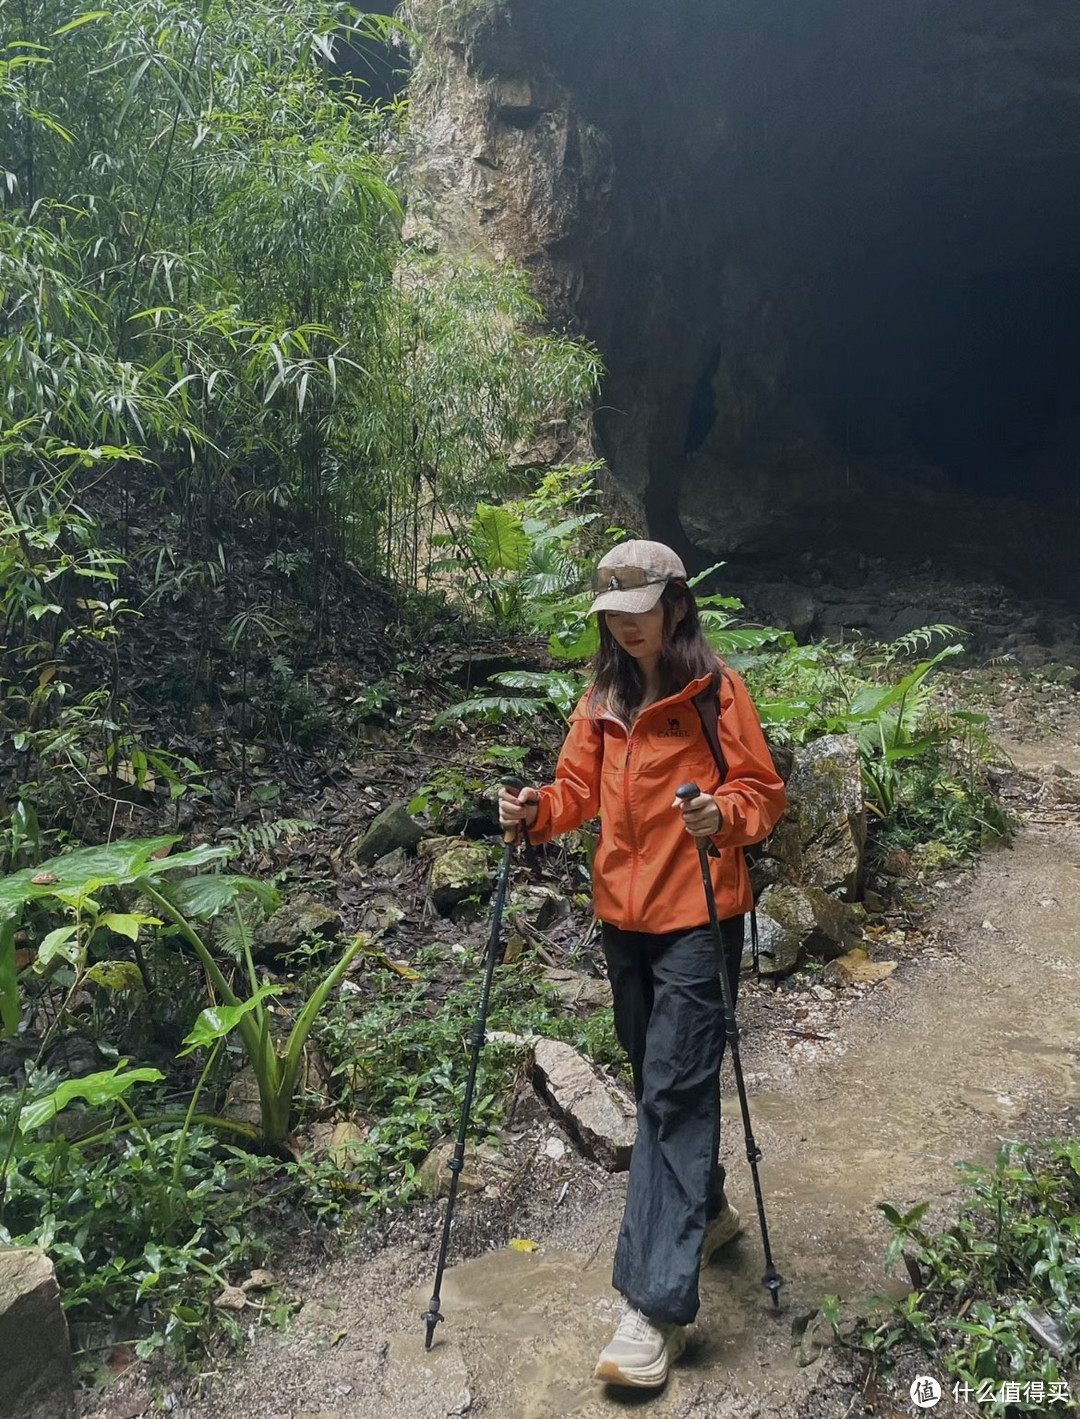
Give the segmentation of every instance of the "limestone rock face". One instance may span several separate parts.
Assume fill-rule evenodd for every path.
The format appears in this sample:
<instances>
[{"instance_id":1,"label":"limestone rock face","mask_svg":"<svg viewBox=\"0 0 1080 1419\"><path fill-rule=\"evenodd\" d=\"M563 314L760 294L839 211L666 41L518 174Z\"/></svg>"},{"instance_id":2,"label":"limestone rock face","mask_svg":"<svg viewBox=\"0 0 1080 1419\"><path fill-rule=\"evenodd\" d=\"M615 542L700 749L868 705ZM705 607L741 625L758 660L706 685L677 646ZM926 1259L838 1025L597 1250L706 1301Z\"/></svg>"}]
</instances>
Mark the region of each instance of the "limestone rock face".
<instances>
[{"instance_id":1,"label":"limestone rock face","mask_svg":"<svg viewBox=\"0 0 1080 1419\"><path fill-rule=\"evenodd\" d=\"M0 1419L74 1419L75 1405L69 1338L54 1269L47 1257L35 1248L0 1248Z\"/></svg>"}]
</instances>

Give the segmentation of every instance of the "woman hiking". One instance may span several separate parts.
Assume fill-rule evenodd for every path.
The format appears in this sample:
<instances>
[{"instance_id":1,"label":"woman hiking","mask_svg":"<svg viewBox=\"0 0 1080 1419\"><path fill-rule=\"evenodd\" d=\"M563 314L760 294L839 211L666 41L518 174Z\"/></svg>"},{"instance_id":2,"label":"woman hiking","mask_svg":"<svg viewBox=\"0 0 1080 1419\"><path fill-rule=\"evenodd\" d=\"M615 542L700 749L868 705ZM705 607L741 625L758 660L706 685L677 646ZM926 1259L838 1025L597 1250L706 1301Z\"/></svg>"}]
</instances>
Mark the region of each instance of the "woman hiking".
<instances>
[{"instance_id":1,"label":"woman hiking","mask_svg":"<svg viewBox=\"0 0 1080 1419\"><path fill-rule=\"evenodd\" d=\"M602 832L594 864L593 893L613 995L616 1032L631 1061L639 1124L630 1167L626 1205L615 1254L613 1284L627 1304L616 1333L599 1357L595 1377L614 1385L662 1387L699 1308L698 1269L741 1229L738 1214L724 1196L724 1174L719 1162L719 1068L725 1040L721 988L695 840L709 839L711 871L731 987L737 987L745 920L753 897L741 848L764 839L780 818L786 801L752 702L739 677L725 667L707 643L681 559L664 544L641 540L622 543L603 557L593 579L600 633L592 684L572 714L553 785L499 793L502 826L526 825L533 842L545 842L601 814ZM727 771L723 780L697 705L703 694L716 697L720 746ZM676 788L691 780L704 790L687 803L676 799Z\"/></svg>"}]
</instances>

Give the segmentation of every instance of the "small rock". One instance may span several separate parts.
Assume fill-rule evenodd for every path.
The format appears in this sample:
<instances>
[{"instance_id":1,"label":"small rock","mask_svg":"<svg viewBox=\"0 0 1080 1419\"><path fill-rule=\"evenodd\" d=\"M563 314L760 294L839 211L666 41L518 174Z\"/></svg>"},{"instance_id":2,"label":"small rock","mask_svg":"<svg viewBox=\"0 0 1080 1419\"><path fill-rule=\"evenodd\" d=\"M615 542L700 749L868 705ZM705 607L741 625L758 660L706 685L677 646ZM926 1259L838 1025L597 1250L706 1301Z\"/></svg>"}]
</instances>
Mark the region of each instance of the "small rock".
<instances>
[{"instance_id":1,"label":"small rock","mask_svg":"<svg viewBox=\"0 0 1080 1419\"><path fill-rule=\"evenodd\" d=\"M840 901L821 888L810 886L774 885L766 889L758 904L758 923L761 948L760 970L764 974L785 974L796 967L804 950L829 957L840 954L861 938L862 907Z\"/></svg>"},{"instance_id":2,"label":"small rock","mask_svg":"<svg viewBox=\"0 0 1080 1419\"><path fill-rule=\"evenodd\" d=\"M1070 689L1080 689L1080 669L1073 665L1052 663L1045 666L1042 672L1046 679Z\"/></svg>"},{"instance_id":3,"label":"small rock","mask_svg":"<svg viewBox=\"0 0 1080 1419\"><path fill-rule=\"evenodd\" d=\"M926 878L959 865L959 861L951 847L946 843L935 840L918 844L910 854L911 869L920 877Z\"/></svg>"},{"instance_id":4,"label":"small rock","mask_svg":"<svg viewBox=\"0 0 1080 1419\"><path fill-rule=\"evenodd\" d=\"M548 1138L542 1151L544 1156L553 1161L561 1161L565 1156L567 1151L566 1146L562 1140L554 1136Z\"/></svg>"},{"instance_id":5,"label":"small rock","mask_svg":"<svg viewBox=\"0 0 1080 1419\"><path fill-rule=\"evenodd\" d=\"M465 1150L464 1165L459 1178L459 1193L480 1193L487 1184L481 1170L500 1175L507 1171L508 1165L504 1156L490 1146L468 1143ZM449 1164L454 1156L456 1141L448 1138L437 1144L425 1157L417 1172L417 1178L425 1195L435 1197L448 1195L452 1174Z\"/></svg>"},{"instance_id":6,"label":"small rock","mask_svg":"<svg viewBox=\"0 0 1080 1419\"><path fill-rule=\"evenodd\" d=\"M873 962L869 960L868 954L863 948L857 948L828 963L822 973L822 980L830 985L861 985L874 984L887 978L896 970L898 963L894 961Z\"/></svg>"},{"instance_id":7,"label":"small rock","mask_svg":"<svg viewBox=\"0 0 1080 1419\"><path fill-rule=\"evenodd\" d=\"M277 1283L276 1279L270 1271L263 1269L255 1269L241 1285L241 1289L246 1293L250 1291L264 1291L272 1289Z\"/></svg>"},{"instance_id":8,"label":"small rock","mask_svg":"<svg viewBox=\"0 0 1080 1419\"><path fill-rule=\"evenodd\" d=\"M447 836L435 836L423 839L418 845L415 853L422 861L435 858L455 847L468 847L473 845L471 840L463 837Z\"/></svg>"},{"instance_id":9,"label":"small rock","mask_svg":"<svg viewBox=\"0 0 1080 1419\"><path fill-rule=\"evenodd\" d=\"M344 1168L358 1161L361 1148L367 1139L368 1129L360 1126L350 1120L341 1120L334 1126L330 1141L326 1151L338 1166Z\"/></svg>"},{"instance_id":10,"label":"small rock","mask_svg":"<svg viewBox=\"0 0 1080 1419\"><path fill-rule=\"evenodd\" d=\"M342 930L342 918L338 912L307 895L283 906L258 928L255 935L256 956L264 960L273 960L294 950L311 938L331 939Z\"/></svg>"},{"instance_id":11,"label":"small rock","mask_svg":"<svg viewBox=\"0 0 1080 1419\"><path fill-rule=\"evenodd\" d=\"M553 989L560 1002L570 1008L597 1008L612 1005L612 993L610 984L607 980L594 978L575 971L548 967L542 971L540 989L547 986Z\"/></svg>"},{"instance_id":12,"label":"small rock","mask_svg":"<svg viewBox=\"0 0 1080 1419\"><path fill-rule=\"evenodd\" d=\"M0 1248L0 1415L7 1419L70 1419L76 1412L68 1329L53 1265L43 1252L30 1248Z\"/></svg>"},{"instance_id":13,"label":"small rock","mask_svg":"<svg viewBox=\"0 0 1080 1419\"><path fill-rule=\"evenodd\" d=\"M484 849L471 845L467 847L456 847L443 854L433 864L430 882L430 895L437 910L443 915L448 915L454 907L470 896L483 896L491 892L492 878L487 854Z\"/></svg>"},{"instance_id":14,"label":"small rock","mask_svg":"<svg viewBox=\"0 0 1080 1419\"><path fill-rule=\"evenodd\" d=\"M565 898L554 892L545 892L538 908L531 917L532 923L538 930L545 931L570 915L573 909L571 903Z\"/></svg>"},{"instance_id":15,"label":"small rock","mask_svg":"<svg viewBox=\"0 0 1080 1419\"><path fill-rule=\"evenodd\" d=\"M406 805L396 804L385 809L375 817L365 834L356 842L353 854L359 864L370 865L400 847L406 852L414 852L423 838L423 830L408 813Z\"/></svg>"},{"instance_id":16,"label":"small rock","mask_svg":"<svg viewBox=\"0 0 1080 1419\"><path fill-rule=\"evenodd\" d=\"M254 1070L249 1066L244 1066L230 1081L221 1113L225 1119L262 1129L262 1115L258 1080Z\"/></svg>"},{"instance_id":17,"label":"small rock","mask_svg":"<svg viewBox=\"0 0 1080 1419\"><path fill-rule=\"evenodd\" d=\"M570 1046L562 1042L540 1039L534 1050L534 1077L538 1090L581 1151L609 1171L623 1171L629 1167L630 1155L636 1131L636 1108L631 1100L598 1074L588 1062Z\"/></svg>"},{"instance_id":18,"label":"small rock","mask_svg":"<svg viewBox=\"0 0 1080 1419\"><path fill-rule=\"evenodd\" d=\"M1065 805L1080 804L1080 779L1069 777L1054 777L1048 781L1043 792L1040 796L1041 800L1045 799L1054 804Z\"/></svg>"},{"instance_id":19,"label":"small rock","mask_svg":"<svg viewBox=\"0 0 1080 1419\"><path fill-rule=\"evenodd\" d=\"M392 878L396 877L406 866L406 855L403 848L398 847L377 859L374 864L374 870L385 877Z\"/></svg>"}]
</instances>

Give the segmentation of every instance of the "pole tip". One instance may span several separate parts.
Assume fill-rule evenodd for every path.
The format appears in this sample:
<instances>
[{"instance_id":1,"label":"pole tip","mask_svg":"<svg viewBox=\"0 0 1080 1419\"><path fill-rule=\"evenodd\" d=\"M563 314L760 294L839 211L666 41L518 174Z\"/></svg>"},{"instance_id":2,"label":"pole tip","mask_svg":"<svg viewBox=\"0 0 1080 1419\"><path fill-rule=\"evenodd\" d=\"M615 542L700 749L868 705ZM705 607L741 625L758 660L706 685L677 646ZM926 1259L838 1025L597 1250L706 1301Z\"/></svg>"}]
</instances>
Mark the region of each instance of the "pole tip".
<instances>
[{"instance_id":1,"label":"pole tip","mask_svg":"<svg viewBox=\"0 0 1080 1419\"><path fill-rule=\"evenodd\" d=\"M429 1309L422 1318L426 1323L425 1350L429 1351L432 1345L436 1327L443 1318L434 1301Z\"/></svg>"}]
</instances>

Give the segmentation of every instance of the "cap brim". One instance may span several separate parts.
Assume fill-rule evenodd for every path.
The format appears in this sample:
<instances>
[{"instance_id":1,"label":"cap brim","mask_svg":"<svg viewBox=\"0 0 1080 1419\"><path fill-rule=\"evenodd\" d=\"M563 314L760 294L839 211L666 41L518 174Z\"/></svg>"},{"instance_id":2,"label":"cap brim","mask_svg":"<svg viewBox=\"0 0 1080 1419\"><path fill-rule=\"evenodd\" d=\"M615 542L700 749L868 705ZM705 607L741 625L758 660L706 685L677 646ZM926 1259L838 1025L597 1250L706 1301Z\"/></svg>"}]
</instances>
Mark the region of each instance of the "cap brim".
<instances>
[{"instance_id":1,"label":"cap brim","mask_svg":"<svg viewBox=\"0 0 1080 1419\"><path fill-rule=\"evenodd\" d=\"M661 600L667 582L649 583L639 588L604 592L593 601L588 614L610 611L617 611L629 614L643 614L651 610Z\"/></svg>"}]
</instances>

